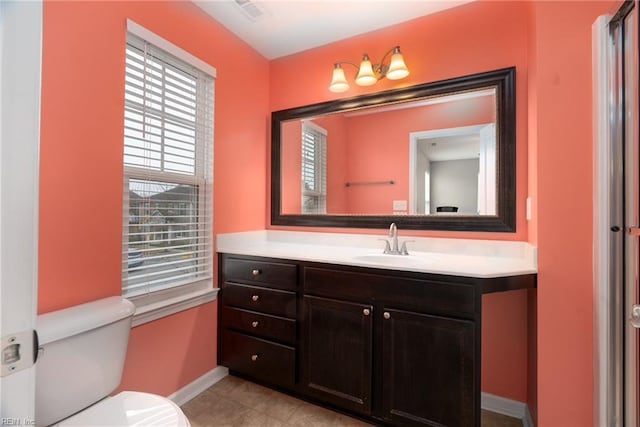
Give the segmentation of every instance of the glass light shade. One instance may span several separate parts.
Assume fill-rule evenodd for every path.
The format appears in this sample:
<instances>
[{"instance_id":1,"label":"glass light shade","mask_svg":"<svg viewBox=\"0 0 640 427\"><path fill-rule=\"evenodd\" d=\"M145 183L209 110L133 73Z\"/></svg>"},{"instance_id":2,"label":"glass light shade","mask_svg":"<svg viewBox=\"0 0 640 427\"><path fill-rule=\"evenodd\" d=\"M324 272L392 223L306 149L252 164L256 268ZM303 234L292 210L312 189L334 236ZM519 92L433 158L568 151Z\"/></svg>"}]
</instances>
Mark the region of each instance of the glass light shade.
<instances>
[{"instance_id":1,"label":"glass light shade","mask_svg":"<svg viewBox=\"0 0 640 427\"><path fill-rule=\"evenodd\" d=\"M386 78L392 80L396 80L401 79L409 75L409 71L400 52L399 47L396 47L391 58L389 68L386 74Z\"/></svg>"},{"instance_id":2,"label":"glass light shade","mask_svg":"<svg viewBox=\"0 0 640 427\"><path fill-rule=\"evenodd\" d=\"M362 86L369 86L375 84L378 80L374 73L373 68L368 56L365 54L362 61L357 75L355 81L357 85Z\"/></svg>"},{"instance_id":3,"label":"glass light shade","mask_svg":"<svg viewBox=\"0 0 640 427\"><path fill-rule=\"evenodd\" d=\"M332 92L343 92L348 90L349 86L345 76L344 71L339 64L336 64L334 69L331 83L328 89Z\"/></svg>"}]
</instances>

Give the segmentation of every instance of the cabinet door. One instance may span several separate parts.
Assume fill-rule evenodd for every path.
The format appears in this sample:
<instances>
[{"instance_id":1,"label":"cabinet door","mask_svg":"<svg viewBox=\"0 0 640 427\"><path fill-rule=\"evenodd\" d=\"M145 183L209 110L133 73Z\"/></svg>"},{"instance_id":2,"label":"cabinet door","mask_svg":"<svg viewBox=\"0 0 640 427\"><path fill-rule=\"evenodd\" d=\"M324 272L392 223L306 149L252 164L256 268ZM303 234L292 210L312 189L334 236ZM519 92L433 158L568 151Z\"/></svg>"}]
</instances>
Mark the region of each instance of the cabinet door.
<instances>
[{"instance_id":1,"label":"cabinet door","mask_svg":"<svg viewBox=\"0 0 640 427\"><path fill-rule=\"evenodd\" d=\"M303 302L304 315L303 320L305 329L302 362L302 375L305 392L326 402L364 414L369 414L371 410L372 346L372 326L373 306L304 295Z\"/></svg>"},{"instance_id":2,"label":"cabinet door","mask_svg":"<svg viewBox=\"0 0 640 427\"><path fill-rule=\"evenodd\" d=\"M474 363L475 344L474 339L474 322L428 315L398 310L385 309L383 314L382 362L383 366L382 385L384 417L394 425L413 426L478 426L479 417L474 399L474 392L478 378L475 371L477 367Z\"/></svg>"}]
</instances>

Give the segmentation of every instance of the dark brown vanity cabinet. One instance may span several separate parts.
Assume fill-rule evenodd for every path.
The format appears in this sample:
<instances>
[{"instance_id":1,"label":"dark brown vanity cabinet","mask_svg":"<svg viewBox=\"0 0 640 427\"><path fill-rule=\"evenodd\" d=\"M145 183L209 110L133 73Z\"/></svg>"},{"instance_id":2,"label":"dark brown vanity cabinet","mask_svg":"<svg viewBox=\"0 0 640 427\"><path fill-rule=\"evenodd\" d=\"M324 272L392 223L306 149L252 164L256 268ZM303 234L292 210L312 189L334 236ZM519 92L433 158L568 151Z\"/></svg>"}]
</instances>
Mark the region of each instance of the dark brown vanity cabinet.
<instances>
[{"instance_id":1,"label":"dark brown vanity cabinet","mask_svg":"<svg viewBox=\"0 0 640 427\"><path fill-rule=\"evenodd\" d=\"M374 415L394 425L411 426L473 426L475 373L474 356L474 322L385 308L374 317L374 305L354 303L305 295L303 299L303 326L301 361L302 383L308 394L328 403L368 416ZM374 369L373 325L376 317L382 317L380 343L375 348L381 367ZM372 411L373 377L378 377L380 386L379 407Z\"/></svg>"},{"instance_id":2,"label":"dark brown vanity cabinet","mask_svg":"<svg viewBox=\"0 0 640 427\"><path fill-rule=\"evenodd\" d=\"M479 426L479 398L480 346L476 336L480 298L479 288L471 283L424 279L417 275L391 271L330 267L303 266L303 299L302 324L306 325L300 341L302 386L311 394L322 400L393 425L406 426Z\"/></svg>"},{"instance_id":3,"label":"dark brown vanity cabinet","mask_svg":"<svg viewBox=\"0 0 640 427\"><path fill-rule=\"evenodd\" d=\"M296 264L228 256L220 259L221 302L220 309L220 363L232 370L275 385L293 387L295 383L296 360L297 308L298 268Z\"/></svg>"},{"instance_id":4,"label":"dark brown vanity cabinet","mask_svg":"<svg viewBox=\"0 0 640 427\"><path fill-rule=\"evenodd\" d=\"M284 389L308 399L356 414L378 424L401 426L419 426L480 427L481 302L483 293L535 287L535 275L482 279L273 259L220 254L220 364L229 367L232 372Z\"/></svg>"}]
</instances>

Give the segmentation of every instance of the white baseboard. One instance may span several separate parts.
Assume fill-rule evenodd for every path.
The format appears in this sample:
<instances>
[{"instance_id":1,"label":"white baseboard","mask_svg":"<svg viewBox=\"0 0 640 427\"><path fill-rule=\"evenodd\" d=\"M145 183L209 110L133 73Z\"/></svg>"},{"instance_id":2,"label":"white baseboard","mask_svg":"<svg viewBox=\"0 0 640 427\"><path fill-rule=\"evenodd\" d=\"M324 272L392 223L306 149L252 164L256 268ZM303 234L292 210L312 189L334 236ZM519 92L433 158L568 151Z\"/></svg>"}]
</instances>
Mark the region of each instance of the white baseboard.
<instances>
[{"instance_id":1,"label":"white baseboard","mask_svg":"<svg viewBox=\"0 0 640 427\"><path fill-rule=\"evenodd\" d=\"M488 393L482 392L481 401L481 408L487 410L515 418L521 419L523 423L523 427L535 427L527 405L523 402L517 401L494 395Z\"/></svg>"},{"instance_id":2,"label":"white baseboard","mask_svg":"<svg viewBox=\"0 0 640 427\"><path fill-rule=\"evenodd\" d=\"M179 390L167 397L179 406L183 405L204 391L208 388L228 375L228 368L222 366L218 366Z\"/></svg>"}]
</instances>

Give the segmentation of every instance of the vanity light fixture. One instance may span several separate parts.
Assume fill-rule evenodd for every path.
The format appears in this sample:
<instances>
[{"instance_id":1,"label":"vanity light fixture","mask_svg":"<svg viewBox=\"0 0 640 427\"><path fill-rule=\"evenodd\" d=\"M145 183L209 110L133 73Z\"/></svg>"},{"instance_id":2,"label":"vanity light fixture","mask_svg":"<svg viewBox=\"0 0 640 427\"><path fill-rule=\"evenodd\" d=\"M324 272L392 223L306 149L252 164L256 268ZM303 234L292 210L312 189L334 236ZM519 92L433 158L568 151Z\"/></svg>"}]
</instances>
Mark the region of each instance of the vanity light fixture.
<instances>
[{"instance_id":1,"label":"vanity light fixture","mask_svg":"<svg viewBox=\"0 0 640 427\"><path fill-rule=\"evenodd\" d=\"M355 83L360 86L369 86L374 84L379 80L385 77L391 80L399 80L409 75L409 71L405 63L399 45L386 52L379 64L372 64L369 56L365 53L359 66L350 62L335 62L332 79L329 90L333 92L343 92L349 90L349 85L346 79L342 64L349 64L359 69L355 79ZM386 66L385 59L391 54L390 62Z\"/></svg>"}]
</instances>

